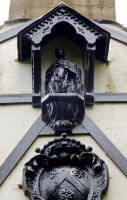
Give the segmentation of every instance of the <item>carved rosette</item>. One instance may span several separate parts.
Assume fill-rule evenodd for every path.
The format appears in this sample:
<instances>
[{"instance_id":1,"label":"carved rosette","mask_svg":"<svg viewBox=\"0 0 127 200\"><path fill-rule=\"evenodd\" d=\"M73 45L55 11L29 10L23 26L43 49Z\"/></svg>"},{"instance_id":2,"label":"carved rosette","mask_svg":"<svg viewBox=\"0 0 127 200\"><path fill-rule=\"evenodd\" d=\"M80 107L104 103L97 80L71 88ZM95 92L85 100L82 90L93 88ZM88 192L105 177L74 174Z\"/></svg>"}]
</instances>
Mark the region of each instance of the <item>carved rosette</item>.
<instances>
[{"instance_id":1,"label":"carved rosette","mask_svg":"<svg viewBox=\"0 0 127 200\"><path fill-rule=\"evenodd\" d=\"M56 199L65 200L79 199L84 200L100 200L107 190L108 186L108 170L105 162L101 159L95 154L91 152L92 148L81 144L80 142L73 139L69 139L66 134L62 134L62 136L60 139L56 139L52 141L45 145L43 149L37 148L36 152L40 154L34 157L30 161L26 163L23 172L23 188L26 195L32 200L45 200L43 199L52 200Z\"/></svg>"}]
</instances>

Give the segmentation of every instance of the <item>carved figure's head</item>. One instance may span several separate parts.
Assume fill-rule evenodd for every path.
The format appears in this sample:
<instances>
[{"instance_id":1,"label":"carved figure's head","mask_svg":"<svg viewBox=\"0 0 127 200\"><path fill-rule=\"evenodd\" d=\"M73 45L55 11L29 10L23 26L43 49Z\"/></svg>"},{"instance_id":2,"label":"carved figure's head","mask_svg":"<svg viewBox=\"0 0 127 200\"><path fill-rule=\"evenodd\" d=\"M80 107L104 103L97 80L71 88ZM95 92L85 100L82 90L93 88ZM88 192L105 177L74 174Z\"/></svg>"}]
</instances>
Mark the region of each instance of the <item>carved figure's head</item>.
<instances>
[{"instance_id":1,"label":"carved figure's head","mask_svg":"<svg viewBox=\"0 0 127 200\"><path fill-rule=\"evenodd\" d=\"M57 49L56 47L55 53L56 57L58 58L56 59L61 59L65 57L65 53L63 48L59 47Z\"/></svg>"}]
</instances>

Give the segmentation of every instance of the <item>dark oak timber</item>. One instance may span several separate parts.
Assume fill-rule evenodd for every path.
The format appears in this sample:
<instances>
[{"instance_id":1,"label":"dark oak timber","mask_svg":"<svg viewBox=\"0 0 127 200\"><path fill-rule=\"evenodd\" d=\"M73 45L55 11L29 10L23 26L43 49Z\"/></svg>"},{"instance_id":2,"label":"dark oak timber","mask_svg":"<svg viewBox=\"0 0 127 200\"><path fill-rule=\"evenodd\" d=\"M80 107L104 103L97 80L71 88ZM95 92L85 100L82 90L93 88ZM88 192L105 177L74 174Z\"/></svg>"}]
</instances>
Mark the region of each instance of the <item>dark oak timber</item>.
<instances>
[{"instance_id":1,"label":"dark oak timber","mask_svg":"<svg viewBox=\"0 0 127 200\"><path fill-rule=\"evenodd\" d=\"M40 53L41 55L41 49L39 45L39 47L35 47L33 44L32 46L31 58L32 62L32 88L33 92L32 97L32 101L33 107L40 107L41 99L41 57Z\"/></svg>"},{"instance_id":2,"label":"dark oak timber","mask_svg":"<svg viewBox=\"0 0 127 200\"><path fill-rule=\"evenodd\" d=\"M41 61L40 56L41 58L40 53L40 47L37 47L37 48L33 46L32 47L32 56L31 54L32 60L32 75L33 81L32 79L33 87L34 90L33 91L34 93L38 93L41 92Z\"/></svg>"},{"instance_id":3,"label":"dark oak timber","mask_svg":"<svg viewBox=\"0 0 127 200\"><path fill-rule=\"evenodd\" d=\"M86 51L86 62L85 66L86 64L85 77L85 102L86 106L89 106L94 104L94 61L95 49L94 44L92 48L91 46L90 48L89 43Z\"/></svg>"},{"instance_id":4,"label":"dark oak timber","mask_svg":"<svg viewBox=\"0 0 127 200\"><path fill-rule=\"evenodd\" d=\"M37 120L35 122L27 132L25 135L17 145L7 158L1 166L0 169L0 186L2 183L10 173L24 154L28 149L34 141L45 126L46 124L41 120L41 116L39 116Z\"/></svg>"},{"instance_id":5,"label":"dark oak timber","mask_svg":"<svg viewBox=\"0 0 127 200\"><path fill-rule=\"evenodd\" d=\"M125 175L126 177L127 175L127 160L122 154L113 144L105 135L94 123L88 116L86 113L84 119L82 122L82 124L87 130L93 138L101 147L114 162Z\"/></svg>"}]
</instances>

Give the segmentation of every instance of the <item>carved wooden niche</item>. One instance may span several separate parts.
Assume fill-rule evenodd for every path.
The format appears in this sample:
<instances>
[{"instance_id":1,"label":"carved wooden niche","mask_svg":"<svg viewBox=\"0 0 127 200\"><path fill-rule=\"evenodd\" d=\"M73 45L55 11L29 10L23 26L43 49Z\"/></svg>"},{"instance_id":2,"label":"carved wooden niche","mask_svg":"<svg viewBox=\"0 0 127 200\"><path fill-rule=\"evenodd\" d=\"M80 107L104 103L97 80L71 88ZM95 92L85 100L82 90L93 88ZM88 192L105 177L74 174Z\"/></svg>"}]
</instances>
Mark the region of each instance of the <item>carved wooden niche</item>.
<instances>
[{"instance_id":1,"label":"carved wooden niche","mask_svg":"<svg viewBox=\"0 0 127 200\"><path fill-rule=\"evenodd\" d=\"M108 169L104 161L95 154L91 152L92 148L81 144L80 142L73 139L69 139L64 132L61 137L61 138L53 140L43 147L43 149L38 148L35 150L39 155L34 157L26 163L23 172L23 188L26 196L27 196L32 200L74 200L78 199L85 200L100 200L106 192L108 188L108 180L109 182L108 173Z\"/></svg>"},{"instance_id":2,"label":"carved wooden niche","mask_svg":"<svg viewBox=\"0 0 127 200\"><path fill-rule=\"evenodd\" d=\"M95 57L102 62L106 62L107 60L109 45L110 35L108 32L101 28L93 22L83 16L63 3L59 4L59 5L42 17L36 20L30 25L18 33L18 58L20 62L31 56L32 64L32 102L34 107L40 107L41 103L41 61L41 57L40 55L41 47L57 36L60 35L64 35L71 40L81 48L83 53L83 70L84 76L83 85L84 83L83 90L84 92L83 97L85 100L85 105L94 105L94 59ZM50 89L46 89L47 93L52 91Z\"/></svg>"}]
</instances>

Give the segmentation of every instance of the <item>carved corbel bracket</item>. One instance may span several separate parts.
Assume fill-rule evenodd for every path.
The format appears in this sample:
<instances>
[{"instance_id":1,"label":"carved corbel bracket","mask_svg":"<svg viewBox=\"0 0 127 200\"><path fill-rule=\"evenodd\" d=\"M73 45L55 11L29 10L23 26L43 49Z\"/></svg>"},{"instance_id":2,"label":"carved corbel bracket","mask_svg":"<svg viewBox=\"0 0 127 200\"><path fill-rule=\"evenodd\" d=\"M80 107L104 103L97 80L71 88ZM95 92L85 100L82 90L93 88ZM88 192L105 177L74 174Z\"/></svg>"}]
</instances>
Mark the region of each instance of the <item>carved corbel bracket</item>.
<instances>
[{"instance_id":1,"label":"carved corbel bracket","mask_svg":"<svg viewBox=\"0 0 127 200\"><path fill-rule=\"evenodd\" d=\"M53 130L54 128L55 133L60 133L64 131L68 131L71 133L72 128L74 127L74 122L77 120L81 122L84 116L84 112L85 108L84 103L84 99L82 96L75 93L49 93L43 98L41 103L42 107L42 120L47 123L50 121L52 122Z\"/></svg>"}]
</instances>

